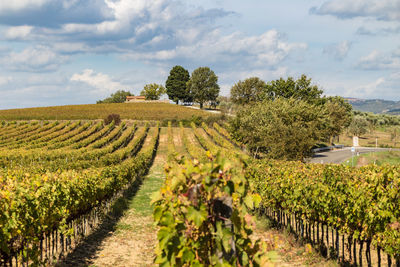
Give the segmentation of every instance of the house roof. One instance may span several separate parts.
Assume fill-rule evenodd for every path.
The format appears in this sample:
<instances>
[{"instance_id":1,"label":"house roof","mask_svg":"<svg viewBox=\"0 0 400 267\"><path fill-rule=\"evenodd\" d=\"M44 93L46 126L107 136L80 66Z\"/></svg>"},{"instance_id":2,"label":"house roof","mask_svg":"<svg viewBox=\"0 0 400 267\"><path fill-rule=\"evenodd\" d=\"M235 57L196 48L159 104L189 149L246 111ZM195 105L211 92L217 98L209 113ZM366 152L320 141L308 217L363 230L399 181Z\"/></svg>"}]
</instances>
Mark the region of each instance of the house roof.
<instances>
[{"instance_id":1,"label":"house roof","mask_svg":"<svg viewBox=\"0 0 400 267\"><path fill-rule=\"evenodd\" d=\"M129 100L135 100L133 99L143 100L147 98L144 96L126 96L126 99Z\"/></svg>"}]
</instances>

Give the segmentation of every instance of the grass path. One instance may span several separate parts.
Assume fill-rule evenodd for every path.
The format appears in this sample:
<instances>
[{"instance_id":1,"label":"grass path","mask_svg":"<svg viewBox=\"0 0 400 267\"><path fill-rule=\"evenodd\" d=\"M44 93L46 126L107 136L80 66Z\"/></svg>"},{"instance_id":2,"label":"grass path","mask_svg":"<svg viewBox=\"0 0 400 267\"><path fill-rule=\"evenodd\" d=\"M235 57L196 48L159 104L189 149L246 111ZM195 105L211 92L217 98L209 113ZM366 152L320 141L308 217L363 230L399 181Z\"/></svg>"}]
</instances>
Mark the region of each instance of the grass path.
<instances>
[{"instance_id":1,"label":"grass path","mask_svg":"<svg viewBox=\"0 0 400 267\"><path fill-rule=\"evenodd\" d=\"M56 266L64 267L69 266L88 266L95 267L111 266L116 267L139 266L153 266L154 250L156 243L156 238L157 228L153 225L152 208L150 204L152 193L160 189L164 179L163 167L166 161L167 149L167 133L166 128L161 128L159 147L153 164L138 191L132 196L125 199L121 199L115 206L115 214L109 217L101 228L91 235L70 254L65 261L57 264Z\"/></svg>"},{"instance_id":2,"label":"grass path","mask_svg":"<svg viewBox=\"0 0 400 267\"><path fill-rule=\"evenodd\" d=\"M116 230L112 236L103 242L101 249L98 251L97 256L93 262L93 266L152 266L154 255L154 249L156 242L156 234L157 230L153 224L152 209L150 204L152 193L156 191L161 187L164 178L163 167L166 161L167 148L166 147L167 142L166 129L162 127L161 132L159 146L154 163L139 190L133 198L128 204L128 208L124 215L119 221L116 226Z\"/></svg>"}]
</instances>

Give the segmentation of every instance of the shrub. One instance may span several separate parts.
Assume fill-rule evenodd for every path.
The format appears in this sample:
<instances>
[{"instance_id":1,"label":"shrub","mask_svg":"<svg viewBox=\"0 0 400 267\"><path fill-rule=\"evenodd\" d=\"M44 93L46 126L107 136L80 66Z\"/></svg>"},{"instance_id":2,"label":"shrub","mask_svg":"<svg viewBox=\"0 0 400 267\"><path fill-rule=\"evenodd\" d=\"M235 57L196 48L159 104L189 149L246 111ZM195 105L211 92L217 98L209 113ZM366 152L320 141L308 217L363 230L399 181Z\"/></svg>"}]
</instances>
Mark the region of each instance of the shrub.
<instances>
[{"instance_id":1,"label":"shrub","mask_svg":"<svg viewBox=\"0 0 400 267\"><path fill-rule=\"evenodd\" d=\"M114 121L115 125L119 125L121 123L121 119L119 114L109 114L104 120L104 124L107 125Z\"/></svg>"}]
</instances>

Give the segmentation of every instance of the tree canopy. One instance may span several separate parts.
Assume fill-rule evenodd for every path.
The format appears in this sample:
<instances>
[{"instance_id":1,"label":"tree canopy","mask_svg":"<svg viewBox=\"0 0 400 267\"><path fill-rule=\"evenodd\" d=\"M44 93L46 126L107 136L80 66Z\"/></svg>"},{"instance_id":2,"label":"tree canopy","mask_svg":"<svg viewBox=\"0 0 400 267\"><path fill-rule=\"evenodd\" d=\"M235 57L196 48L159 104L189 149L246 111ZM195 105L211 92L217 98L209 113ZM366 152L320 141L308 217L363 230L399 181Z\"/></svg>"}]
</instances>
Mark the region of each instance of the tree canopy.
<instances>
[{"instance_id":1,"label":"tree canopy","mask_svg":"<svg viewBox=\"0 0 400 267\"><path fill-rule=\"evenodd\" d=\"M266 89L266 98L270 99L274 99L278 97L291 98L305 101L311 103L315 103L320 101L323 91L319 89L317 85L311 85L311 78L307 78L307 76L303 74L301 77L295 80L291 77L286 79L281 78L277 80L269 82Z\"/></svg>"},{"instance_id":2,"label":"tree canopy","mask_svg":"<svg viewBox=\"0 0 400 267\"><path fill-rule=\"evenodd\" d=\"M251 153L257 156L264 155L270 158L292 160L303 160L312 154L312 147L327 135L325 124L326 115L323 106L310 104L305 101L292 98L288 99L279 97L274 100L269 99L250 105L240 107L235 118L231 120L231 129L232 135L236 140L245 144Z\"/></svg>"},{"instance_id":3,"label":"tree canopy","mask_svg":"<svg viewBox=\"0 0 400 267\"><path fill-rule=\"evenodd\" d=\"M126 96L131 96L133 95L131 92L122 90L118 90L109 97L104 99L105 100L100 100L96 102L97 104L106 103L122 103L126 101Z\"/></svg>"},{"instance_id":4,"label":"tree canopy","mask_svg":"<svg viewBox=\"0 0 400 267\"><path fill-rule=\"evenodd\" d=\"M164 87L161 85L154 83L150 84L148 84L143 87L145 88L141 91L140 95L146 97L146 100L159 100L161 95L165 94L166 91Z\"/></svg>"},{"instance_id":5,"label":"tree canopy","mask_svg":"<svg viewBox=\"0 0 400 267\"><path fill-rule=\"evenodd\" d=\"M352 120L352 106L346 101L342 97L336 96L334 97L328 97L324 98L324 105L327 117L327 122L326 126L329 134L329 140L332 144L332 138L335 136L339 136L342 131L349 126Z\"/></svg>"},{"instance_id":6,"label":"tree canopy","mask_svg":"<svg viewBox=\"0 0 400 267\"><path fill-rule=\"evenodd\" d=\"M177 104L181 101L190 101L190 93L188 89L187 88L187 82L189 81L190 77L189 73L186 69L181 66L177 65L172 68L165 84L166 92L170 100L172 100Z\"/></svg>"},{"instance_id":7,"label":"tree canopy","mask_svg":"<svg viewBox=\"0 0 400 267\"><path fill-rule=\"evenodd\" d=\"M348 128L348 132L354 136L360 136L366 133L367 133L368 127L368 123L367 119L361 116L357 115L355 116L354 116Z\"/></svg>"},{"instance_id":8,"label":"tree canopy","mask_svg":"<svg viewBox=\"0 0 400 267\"><path fill-rule=\"evenodd\" d=\"M203 104L208 101L216 101L220 91L220 88L218 84L218 78L215 74L210 68L206 67L199 67L192 72L190 79L187 84L187 88L189 89L194 101L198 102L200 104L200 108L203 108Z\"/></svg>"},{"instance_id":9,"label":"tree canopy","mask_svg":"<svg viewBox=\"0 0 400 267\"><path fill-rule=\"evenodd\" d=\"M242 81L237 82L231 89L230 93L232 102L239 105L248 104L253 102L260 101L263 99L265 92L266 94L267 85L264 81L257 77L252 77L246 79Z\"/></svg>"}]
</instances>

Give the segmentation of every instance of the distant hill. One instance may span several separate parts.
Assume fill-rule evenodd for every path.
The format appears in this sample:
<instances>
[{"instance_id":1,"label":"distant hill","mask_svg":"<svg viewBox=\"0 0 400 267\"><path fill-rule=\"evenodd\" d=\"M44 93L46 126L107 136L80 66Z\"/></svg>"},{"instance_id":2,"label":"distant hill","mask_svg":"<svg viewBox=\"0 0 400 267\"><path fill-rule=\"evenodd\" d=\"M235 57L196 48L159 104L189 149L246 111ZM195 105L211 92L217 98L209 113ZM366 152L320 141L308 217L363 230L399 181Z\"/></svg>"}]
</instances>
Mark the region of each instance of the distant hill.
<instances>
[{"instance_id":1,"label":"distant hill","mask_svg":"<svg viewBox=\"0 0 400 267\"><path fill-rule=\"evenodd\" d=\"M345 98L353 107L353 109L366 112L371 112L379 114L383 114L398 115L400 114L400 101L395 101L376 99L367 99L349 98Z\"/></svg>"}]
</instances>

